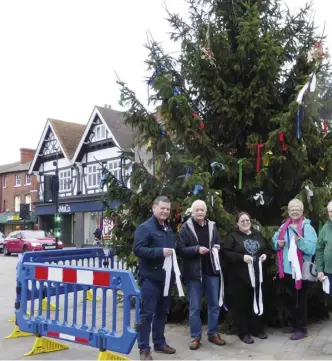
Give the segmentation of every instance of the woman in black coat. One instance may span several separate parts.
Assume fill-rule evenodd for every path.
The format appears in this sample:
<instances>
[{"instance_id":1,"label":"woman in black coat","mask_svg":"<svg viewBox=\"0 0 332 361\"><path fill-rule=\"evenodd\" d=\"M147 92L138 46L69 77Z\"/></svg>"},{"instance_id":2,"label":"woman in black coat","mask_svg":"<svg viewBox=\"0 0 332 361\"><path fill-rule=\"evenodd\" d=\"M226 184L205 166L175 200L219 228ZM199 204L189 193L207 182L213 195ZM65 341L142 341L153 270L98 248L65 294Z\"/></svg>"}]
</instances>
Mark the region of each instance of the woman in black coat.
<instances>
[{"instance_id":1,"label":"woman in black coat","mask_svg":"<svg viewBox=\"0 0 332 361\"><path fill-rule=\"evenodd\" d=\"M239 333L239 337L244 343L249 344L255 343L251 336L266 340L267 336L264 332L261 317L264 308L263 303L262 287L263 265L267 258L267 244L259 231L252 229L251 220L249 214L245 212L241 212L236 216L237 230L229 234L225 240L223 247L224 260L227 266L228 286L232 294L232 306L234 323Z\"/></svg>"}]
</instances>

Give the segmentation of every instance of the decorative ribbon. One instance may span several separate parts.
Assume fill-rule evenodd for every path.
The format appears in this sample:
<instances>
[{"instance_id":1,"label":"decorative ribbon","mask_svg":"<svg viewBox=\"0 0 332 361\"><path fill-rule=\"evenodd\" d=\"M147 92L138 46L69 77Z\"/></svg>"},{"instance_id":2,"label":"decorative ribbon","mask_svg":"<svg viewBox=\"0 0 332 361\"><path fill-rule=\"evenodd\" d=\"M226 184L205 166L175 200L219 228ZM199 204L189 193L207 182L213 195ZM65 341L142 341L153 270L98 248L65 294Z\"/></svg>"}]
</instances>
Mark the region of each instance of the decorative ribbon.
<instances>
[{"instance_id":1,"label":"decorative ribbon","mask_svg":"<svg viewBox=\"0 0 332 361\"><path fill-rule=\"evenodd\" d=\"M192 169L189 167L185 167L186 172L185 176L185 180L187 180L192 173Z\"/></svg>"},{"instance_id":2,"label":"decorative ribbon","mask_svg":"<svg viewBox=\"0 0 332 361\"><path fill-rule=\"evenodd\" d=\"M149 79L147 83L149 84L147 85L151 85L154 81L158 75L160 75L162 71L166 69L163 65L159 65L156 69L152 75Z\"/></svg>"},{"instance_id":3,"label":"decorative ribbon","mask_svg":"<svg viewBox=\"0 0 332 361\"><path fill-rule=\"evenodd\" d=\"M274 155L273 154L272 151L267 151L269 152L266 152L263 158L263 161L264 167L268 167L270 162L270 156Z\"/></svg>"},{"instance_id":4,"label":"decorative ribbon","mask_svg":"<svg viewBox=\"0 0 332 361\"><path fill-rule=\"evenodd\" d=\"M323 125L323 132L326 134L328 131L328 120L324 120Z\"/></svg>"},{"instance_id":5,"label":"decorative ribbon","mask_svg":"<svg viewBox=\"0 0 332 361\"><path fill-rule=\"evenodd\" d=\"M164 122L160 120L158 123L160 131L161 136L165 136L166 134L166 132L164 128L163 129L164 123Z\"/></svg>"},{"instance_id":6,"label":"decorative ribbon","mask_svg":"<svg viewBox=\"0 0 332 361\"><path fill-rule=\"evenodd\" d=\"M281 145L282 151L286 151L287 149L287 148L284 137L285 137L285 132L281 131L282 132L278 132L278 135L279 141Z\"/></svg>"},{"instance_id":7,"label":"decorative ribbon","mask_svg":"<svg viewBox=\"0 0 332 361\"><path fill-rule=\"evenodd\" d=\"M238 163L239 179L238 177L238 189L241 190L242 188L242 184L243 168L243 160L240 160L236 163Z\"/></svg>"},{"instance_id":8,"label":"decorative ribbon","mask_svg":"<svg viewBox=\"0 0 332 361\"><path fill-rule=\"evenodd\" d=\"M165 271L166 275L165 279L164 294L163 292L164 297L168 296L169 294L172 269L174 269L176 283L178 291L180 297L184 297L184 293L180 277L181 275L177 261L175 250L173 248L172 252L172 256L165 257L163 268Z\"/></svg>"},{"instance_id":9,"label":"decorative ribbon","mask_svg":"<svg viewBox=\"0 0 332 361\"><path fill-rule=\"evenodd\" d=\"M100 189L103 189L105 184L106 184L108 176L109 176L109 171L104 165L102 168L100 183Z\"/></svg>"},{"instance_id":10,"label":"decorative ribbon","mask_svg":"<svg viewBox=\"0 0 332 361\"><path fill-rule=\"evenodd\" d=\"M252 287L254 288L253 306L254 312L255 314L260 316L262 315L264 310L263 305L262 286L263 278L262 265L262 261L260 258L258 261L254 261L252 257L252 261L248 264L248 269ZM259 275L257 275L259 278L258 283L259 281L259 290L256 289L256 276L255 274L253 262L258 262L259 270ZM258 292L258 302L257 299L257 290Z\"/></svg>"},{"instance_id":11,"label":"decorative ribbon","mask_svg":"<svg viewBox=\"0 0 332 361\"><path fill-rule=\"evenodd\" d=\"M171 157L169 152L166 152L166 153L165 157L166 161L170 159Z\"/></svg>"},{"instance_id":12,"label":"decorative ribbon","mask_svg":"<svg viewBox=\"0 0 332 361\"><path fill-rule=\"evenodd\" d=\"M224 283L223 276L220 264L219 255L219 250L215 247L213 247L212 250L212 255L216 269L216 271L219 271L220 273L220 285L219 300L219 304L220 308L224 303L223 298L224 300Z\"/></svg>"},{"instance_id":13,"label":"decorative ribbon","mask_svg":"<svg viewBox=\"0 0 332 361\"><path fill-rule=\"evenodd\" d=\"M256 201L259 200L260 205L264 205L265 201L264 200L263 193L265 192L261 191L258 193L256 193L253 197Z\"/></svg>"},{"instance_id":14,"label":"decorative ribbon","mask_svg":"<svg viewBox=\"0 0 332 361\"><path fill-rule=\"evenodd\" d=\"M256 167L256 173L259 173L261 168L261 150L264 146L264 144L260 143L255 143L256 148L257 146L257 150Z\"/></svg>"},{"instance_id":15,"label":"decorative ribbon","mask_svg":"<svg viewBox=\"0 0 332 361\"><path fill-rule=\"evenodd\" d=\"M194 195L196 195L205 188L201 185L195 185L193 192Z\"/></svg>"},{"instance_id":16,"label":"decorative ribbon","mask_svg":"<svg viewBox=\"0 0 332 361\"><path fill-rule=\"evenodd\" d=\"M152 146L152 141L151 137L148 141L147 148L151 148Z\"/></svg>"},{"instance_id":17,"label":"decorative ribbon","mask_svg":"<svg viewBox=\"0 0 332 361\"><path fill-rule=\"evenodd\" d=\"M311 201L311 197L313 197L314 193L310 188L309 185L306 185L305 188L307 192L307 199L310 204Z\"/></svg>"},{"instance_id":18,"label":"decorative ribbon","mask_svg":"<svg viewBox=\"0 0 332 361\"><path fill-rule=\"evenodd\" d=\"M123 92L121 91L119 103L120 106L123 106L124 104L124 100L125 100Z\"/></svg>"},{"instance_id":19,"label":"decorative ribbon","mask_svg":"<svg viewBox=\"0 0 332 361\"><path fill-rule=\"evenodd\" d=\"M176 96L181 94L180 90L176 87L174 87L173 90L173 94Z\"/></svg>"},{"instance_id":20,"label":"decorative ribbon","mask_svg":"<svg viewBox=\"0 0 332 361\"><path fill-rule=\"evenodd\" d=\"M213 162L211 163L210 164L210 165L212 169L212 175L213 177L218 168L220 170L225 170L225 168L223 164L219 162Z\"/></svg>"}]
</instances>

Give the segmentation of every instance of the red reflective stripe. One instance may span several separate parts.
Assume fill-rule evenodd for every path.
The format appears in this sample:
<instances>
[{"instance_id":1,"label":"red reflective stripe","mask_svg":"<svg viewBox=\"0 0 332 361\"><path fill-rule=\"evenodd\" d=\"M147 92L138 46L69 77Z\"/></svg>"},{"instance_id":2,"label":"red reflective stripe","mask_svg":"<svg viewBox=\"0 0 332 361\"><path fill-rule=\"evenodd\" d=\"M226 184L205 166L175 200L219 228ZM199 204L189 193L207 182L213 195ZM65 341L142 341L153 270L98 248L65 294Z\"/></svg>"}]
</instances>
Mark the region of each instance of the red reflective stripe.
<instances>
[{"instance_id":1,"label":"red reflective stripe","mask_svg":"<svg viewBox=\"0 0 332 361\"><path fill-rule=\"evenodd\" d=\"M93 274L93 285L98 286L110 286L110 273L108 272L104 272L94 271Z\"/></svg>"},{"instance_id":2,"label":"red reflective stripe","mask_svg":"<svg viewBox=\"0 0 332 361\"><path fill-rule=\"evenodd\" d=\"M75 337L75 341L80 343L88 345L89 341L88 339L84 339L79 337Z\"/></svg>"},{"instance_id":3,"label":"red reflective stripe","mask_svg":"<svg viewBox=\"0 0 332 361\"><path fill-rule=\"evenodd\" d=\"M59 333L55 332L52 332L48 331L47 334L47 336L52 337L59 338Z\"/></svg>"},{"instance_id":4,"label":"red reflective stripe","mask_svg":"<svg viewBox=\"0 0 332 361\"><path fill-rule=\"evenodd\" d=\"M46 267L41 267L37 266L36 268L35 266L35 273L34 278L36 279L43 280L47 280L48 278L48 268Z\"/></svg>"},{"instance_id":5,"label":"red reflective stripe","mask_svg":"<svg viewBox=\"0 0 332 361\"><path fill-rule=\"evenodd\" d=\"M76 283L77 281L77 271L73 269L65 269L64 267L63 272L63 282L72 283Z\"/></svg>"}]
</instances>

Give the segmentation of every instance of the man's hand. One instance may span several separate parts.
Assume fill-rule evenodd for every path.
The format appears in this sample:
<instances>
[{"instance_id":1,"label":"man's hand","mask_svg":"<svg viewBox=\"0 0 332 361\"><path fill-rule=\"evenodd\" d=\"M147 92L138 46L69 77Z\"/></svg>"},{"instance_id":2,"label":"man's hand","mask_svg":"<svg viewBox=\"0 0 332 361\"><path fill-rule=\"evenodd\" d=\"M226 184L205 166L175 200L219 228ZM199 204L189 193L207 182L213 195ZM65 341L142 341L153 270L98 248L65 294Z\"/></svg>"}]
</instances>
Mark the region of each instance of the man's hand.
<instances>
[{"instance_id":1,"label":"man's hand","mask_svg":"<svg viewBox=\"0 0 332 361\"><path fill-rule=\"evenodd\" d=\"M245 263L249 264L252 263L253 259L252 257L248 255L244 255L243 259Z\"/></svg>"},{"instance_id":2,"label":"man's hand","mask_svg":"<svg viewBox=\"0 0 332 361\"><path fill-rule=\"evenodd\" d=\"M173 253L173 249L169 248L164 248L163 251L164 257L167 257L172 255Z\"/></svg>"},{"instance_id":3,"label":"man's hand","mask_svg":"<svg viewBox=\"0 0 332 361\"><path fill-rule=\"evenodd\" d=\"M323 280L325 276L324 272L319 272L317 277L319 281L322 281Z\"/></svg>"},{"instance_id":4,"label":"man's hand","mask_svg":"<svg viewBox=\"0 0 332 361\"><path fill-rule=\"evenodd\" d=\"M209 249L205 247L199 247L199 253L203 255L207 253L209 253Z\"/></svg>"},{"instance_id":5,"label":"man's hand","mask_svg":"<svg viewBox=\"0 0 332 361\"><path fill-rule=\"evenodd\" d=\"M266 254L262 254L260 257L260 259L262 262L266 261L267 257Z\"/></svg>"},{"instance_id":6,"label":"man's hand","mask_svg":"<svg viewBox=\"0 0 332 361\"><path fill-rule=\"evenodd\" d=\"M277 243L279 248L283 248L285 245L285 240L278 240Z\"/></svg>"}]
</instances>

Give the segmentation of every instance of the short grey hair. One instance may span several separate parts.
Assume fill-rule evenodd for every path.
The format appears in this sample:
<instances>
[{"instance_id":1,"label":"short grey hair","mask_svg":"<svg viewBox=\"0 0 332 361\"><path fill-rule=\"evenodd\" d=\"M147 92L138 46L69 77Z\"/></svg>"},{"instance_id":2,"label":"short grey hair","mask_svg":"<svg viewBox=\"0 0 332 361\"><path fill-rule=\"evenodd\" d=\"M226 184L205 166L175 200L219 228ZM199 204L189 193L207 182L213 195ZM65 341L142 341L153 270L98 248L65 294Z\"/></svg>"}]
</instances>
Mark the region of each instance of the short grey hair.
<instances>
[{"instance_id":1,"label":"short grey hair","mask_svg":"<svg viewBox=\"0 0 332 361\"><path fill-rule=\"evenodd\" d=\"M327 210L329 210L329 208L332 208L332 201L330 201L327 206Z\"/></svg>"},{"instance_id":2,"label":"short grey hair","mask_svg":"<svg viewBox=\"0 0 332 361\"><path fill-rule=\"evenodd\" d=\"M205 202L202 200L195 200L192 204L191 209L191 213L193 217L194 215L194 210L196 206L201 205L202 205L204 210L205 210L205 212L207 211L207 207Z\"/></svg>"},{"instance_id":3,"label":"short grey hair","mask_svg":"<svg viewBox=\"0 0 332 361\"><path fill-rule=\"evenodd\" d=\"M160 202L171 203L170 199L168 197L164 196L159 196L154 200L153 205L158 205Z\"/></svg>"},{"instance_id":4,"label":"short grey hair","mask_svg":"<svg viewBox=\"0 0 332 361\"><path fill-rule=\"evenodd\" d=\"M288 210L291 207L295 207L293 206L301 208L302 212L304 210L304 206L302 201L298 199L294 198L296 199L292 199L288 204Z\"/></svg>"}]
</instances>

